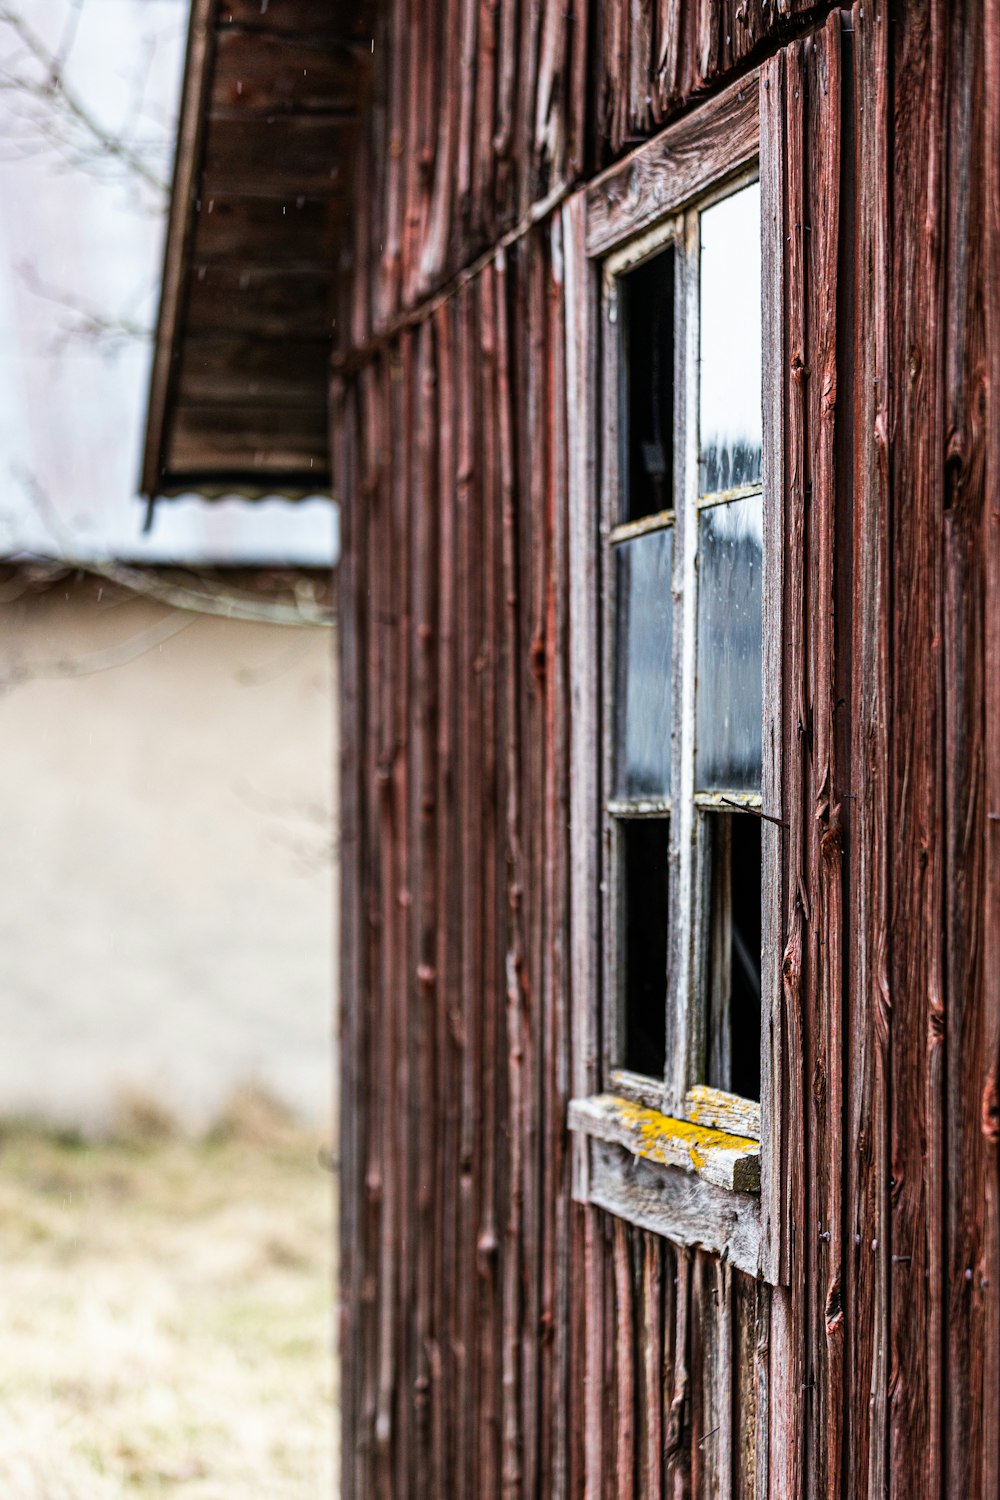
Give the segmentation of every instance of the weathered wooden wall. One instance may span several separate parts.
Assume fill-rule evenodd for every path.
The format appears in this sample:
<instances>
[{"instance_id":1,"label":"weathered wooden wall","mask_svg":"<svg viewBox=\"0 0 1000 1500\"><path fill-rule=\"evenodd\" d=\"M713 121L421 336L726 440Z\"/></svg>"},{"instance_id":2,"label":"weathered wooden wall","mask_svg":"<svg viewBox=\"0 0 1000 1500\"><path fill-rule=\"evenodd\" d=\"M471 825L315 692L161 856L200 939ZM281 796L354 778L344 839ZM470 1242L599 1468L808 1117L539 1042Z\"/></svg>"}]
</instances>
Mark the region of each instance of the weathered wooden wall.
<instances>
[{"instance_id":1,"label":"weathered wooden wall","mask_svg":"<svg viewBox=\"0 0 1000 1500\"><path fill-rule=\"evenodd\" d=\"M343 1051L349 1096L342 1152L353 1202L345 1207L345 1422L353 1447L353 1495L580 1494L588 1419L607 1414L602 1461L608 1496L659 1493L664 1462L695 1477L695 1494L713 1494L710 1477L728 1455L728 1435L753 1413L730 1389L730 1350L752 1344L756 1289L743 1276L570 1203L565 1114L573 1060L569 1013L567 570L564 292L559 219L527 236L425 321L403 332L340 397L336 440L354 500L345 514L345 584L355 603L345 650L344 715L354 728L342 790L347 934ZM599 1319L604 1361L586 1392L583 1315Z\"/></svg>"},{"instance_id":2,"label":"weathered wooden wall","mask_svg":"<svg viewBox=\"0 0 1000 1500\"><path fill-rule=\"evenodd\" d=\"M502 180L492 111L438 111L442 68L458 67L473 23L458 6L436 45L402 3L391 23L408 39L406 69L384 83L399 121L379 120L393 191L375 185L362 227L353 350L335 386L333 443L343 501L344 1331L345 1497L800 1496L997 1497L1000 1487L1000 393L1000 24L990 0L867 0L761 60L762 131L781 211L767 232L781 264L780 365L769 388L783 505L784 1052L781 1077L789 1171L789 1285L770 1291L700 1252L686 1252L570 1201L565 1106L578 1058L571 1033L567 468L570 461L565 220L556 212L514 231L535 196L660 120L670 88L634 120L651 76L623 59L659 57L657 37L679 35L680 78L716 81L725 71L707 36L727 8L678 4L676 34L640 2L583 44L558 5L469 7L504 36L523 104ZM553 31L587 87L545 172L538 167L535 42ZM439 241L429 235L438 146L415 147L414 121L490 165L473 192L455 167ZM515 47L503 27L516 14L535 29ZM471 265L483 244L510 230L506 245Z\"/></svg>"},{"instance_id":3,"label":"weathered wooden wall","mask_svg":"<svg viewBox=\"0 0 1000 1500\"><path fill-rule=\"evenodd\" d=\"M408 0L384 0L373 44L379 66L370 126L358 163L352 302L342 325L356 345L387 327L549 201L689 106L694 99L737 75L776 43L831 9L831 0L621 0L596 6L585 0L445 0L427 8Z\"/></svg>"}]
</instances>

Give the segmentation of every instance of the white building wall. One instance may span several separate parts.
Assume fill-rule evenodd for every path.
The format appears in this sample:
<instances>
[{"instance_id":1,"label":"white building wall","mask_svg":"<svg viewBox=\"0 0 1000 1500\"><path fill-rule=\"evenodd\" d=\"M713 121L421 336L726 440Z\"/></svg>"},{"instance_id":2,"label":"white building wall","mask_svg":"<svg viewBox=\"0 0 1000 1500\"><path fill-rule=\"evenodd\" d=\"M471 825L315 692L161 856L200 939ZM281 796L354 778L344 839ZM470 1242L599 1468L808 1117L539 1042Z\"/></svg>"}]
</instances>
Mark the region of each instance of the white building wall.
<instances>
[{"instance_id":1,"label":"white building wall","mask_svg":"<svg viewBox=\"0 0 1000 1500\"><path fill-rule=\"evenodd\" d=\"M88 580L13 599L0 609L0 1115L24 1114L94 1130L108 1126L123 1092L149 1096L194 1129L212 1123L234 1088L247 1081L264 1085L304 1119L326 1125L331 1110L335 879L331 832L334 767L333 632L181 614Z\"/></svg>"}]
</instances>

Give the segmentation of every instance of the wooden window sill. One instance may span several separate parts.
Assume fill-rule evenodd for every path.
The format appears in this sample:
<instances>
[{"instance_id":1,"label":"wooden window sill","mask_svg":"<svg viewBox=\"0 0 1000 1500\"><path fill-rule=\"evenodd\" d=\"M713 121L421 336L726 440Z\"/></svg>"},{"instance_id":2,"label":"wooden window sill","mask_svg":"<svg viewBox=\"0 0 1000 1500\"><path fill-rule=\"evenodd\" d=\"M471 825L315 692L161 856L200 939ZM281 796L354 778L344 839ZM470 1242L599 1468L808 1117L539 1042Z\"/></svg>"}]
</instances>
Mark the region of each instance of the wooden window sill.
<instances>
[{"instance_id":1,"label":"wooden window sill","mask_svg":"<svg viewBox=\"0 0 1000 1500\"><path fill-rule=\"evenodd\" d=\"M688 1172L715 1186L739 1192L760 1193L760 1141L710 1126L670 1117L618 1095L604 1094L569 1102L569 1129L624 1148L635 1157Z\"/></svg>"},{"instance_id":2,"label":"wooden window sill","mask_svg":"<svg viewBox=\"0 0 1000 1500\"><path fill-rule=\"evenodd\" d=\"M678 1120L616 1095L601 1095L570 1101L568 1123L578 1142L574 1155L574 1197L678 1244L700 1248L728 1260L734 1267L755 1277L763 1273L762 1251L759 1141Z\"/></svg>"}]
</instances>

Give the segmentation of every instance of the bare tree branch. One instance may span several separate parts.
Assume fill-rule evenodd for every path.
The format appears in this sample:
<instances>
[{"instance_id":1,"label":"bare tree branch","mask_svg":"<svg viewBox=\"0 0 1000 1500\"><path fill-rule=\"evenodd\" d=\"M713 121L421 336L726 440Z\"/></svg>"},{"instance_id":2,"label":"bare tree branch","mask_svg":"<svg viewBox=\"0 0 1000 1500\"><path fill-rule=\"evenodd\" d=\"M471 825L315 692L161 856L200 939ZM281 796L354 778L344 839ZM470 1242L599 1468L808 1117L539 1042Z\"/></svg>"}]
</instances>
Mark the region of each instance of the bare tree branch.
<instances>
[{"instance_id":1,"label":"bare tree branch","mask_svg":"<svg viewBox=\"0 0 1000 1500\"><path fill-rule=\"evenodd\" d=\"M82 339L115 347L140 341L146 341L152 337L152 327L123 315L112 316L102 313L67 290L56 287L44 280L29 263L23 262L17 267L19 277L32 293L73 314L73 321L65 325L61 331L59 345L70 339Z\"/></svg>"},{"instance_id":2,"label":"bare tree branch","mask_svg":"<svg viewBox=\"0 0 1000 1500\"><path fill-rule=\"evenodd\" d=\"M84 138L75 165L95 159L116 163L157 193L161 203L165 203L169 189L168 181L153 168L145 155L125 135L108 130L69 85L65 76L65 63L75 32L76 16L72 27L65 31L58 50L52 52L9 0L0 0L0 19L18 39L24 51L41 70L41 76L34 78L5 66L0 74L0 87L20 92L52 108L53 115L43 114L35 121L51 144L57 144L60 136L52 128L54 118L67 117Z\"/></svg>"}]
</instances>

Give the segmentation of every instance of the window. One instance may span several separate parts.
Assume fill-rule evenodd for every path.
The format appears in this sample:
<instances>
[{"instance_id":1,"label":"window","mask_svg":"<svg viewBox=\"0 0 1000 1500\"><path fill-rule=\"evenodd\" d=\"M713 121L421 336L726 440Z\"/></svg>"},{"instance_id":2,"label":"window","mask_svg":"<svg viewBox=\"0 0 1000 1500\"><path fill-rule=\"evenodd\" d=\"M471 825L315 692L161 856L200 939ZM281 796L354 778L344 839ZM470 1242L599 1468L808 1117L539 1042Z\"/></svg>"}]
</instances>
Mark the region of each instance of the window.
<instances>
[{"instance_id":1,"label":"window","mask_svg":"<svg viewBox=\"0 0 1000 1500\"><path fill-rule=\"evenodd\" d=\"M605 777L607 1069L623 1095L655 1099L662 1084L662 1108L673 1117L689 1118L691 1089L705 1085L758 1102L760 1071L762 597L762 462L759 184L741 179L608 260L605 270L605 334L615 346L606 364L608 427L618 429L605 468L605 594L607 599L605 710L607 757Z\"/></svg>"},{"instance_id":2,"label":"window","mask_svg":"<svg viewBox=\"0 0 1000 1500\"><path fill-rule=\"evenodd\" d=\"M600 435L598 499L588 511L599 535L597 585L602 601L590 722L603 749L590 812L602 835L592 857L583 832L574 833L577 867L592 869L601 895L591 914L601 934L592 974L600 998L580 1019L584 1052L598 1040L600 1062L570 1106L570 1124L587 1146L574 1169L579 1196L679 1240L726 1250L735 1263L753 1271L776 1266L778 1250L762 1249L761 1175L767 1172L767 1235L773 1236L776 1166L762 1160L762 1140L774 1151L774 1100L768 1098L770 1059L761 1042L779 1027L776 882L765 879L780 859L778 785L763 754L765 718L773 745L781 707L765 696L765 597L771 614L768 636L780 640L780 589L764 588L775 567L764 541L781 534L765 492L762 300L762 202L756 159L745 154L757 139L756 93L715 100L716 111L754 111L733 134L735 160L721 152L699 173L696 118L671 130L687 130L682 154L666 133L608 176L608 188L587 189L586 254L601 276L597 336L583 328L580 349L600 348L600 370L590 385ZM575 911L578 986L587 974L586 909ZM575 515L586 518L588 465L580 463ZM577 586L576 627L582 637L588 625ZM575 828L584 815L581 791L574 809ZM737 1193L724 1206L718 1190Z\"/></svg>"}]
</instances>

